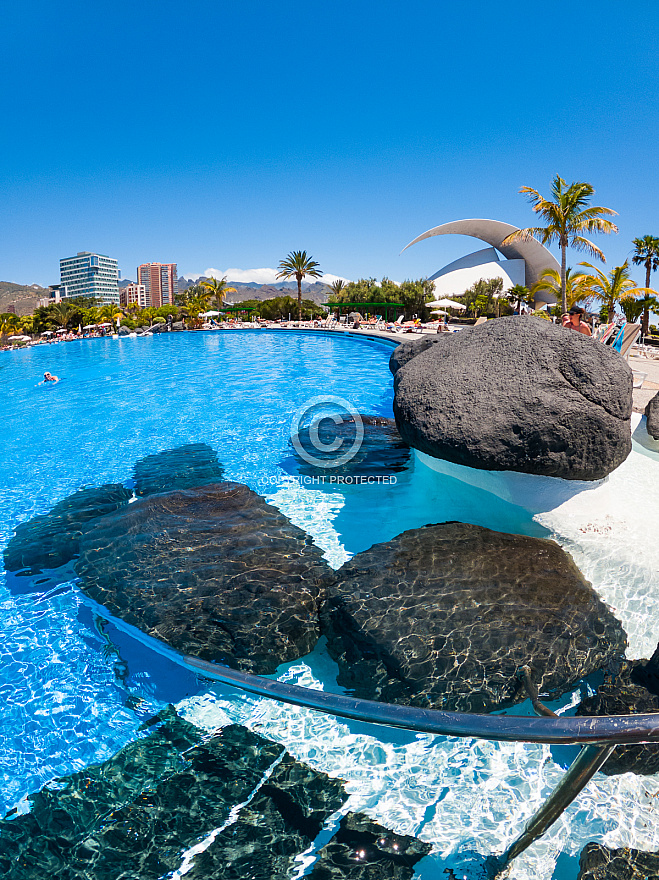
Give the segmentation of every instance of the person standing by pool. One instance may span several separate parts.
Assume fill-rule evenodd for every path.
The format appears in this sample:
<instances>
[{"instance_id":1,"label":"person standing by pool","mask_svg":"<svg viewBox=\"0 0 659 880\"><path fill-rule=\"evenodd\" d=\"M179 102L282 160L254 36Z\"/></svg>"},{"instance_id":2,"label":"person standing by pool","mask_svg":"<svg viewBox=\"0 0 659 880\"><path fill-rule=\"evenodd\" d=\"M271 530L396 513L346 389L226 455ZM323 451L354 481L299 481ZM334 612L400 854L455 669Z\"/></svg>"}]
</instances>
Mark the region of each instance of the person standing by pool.
<instances>
[{"instance_id":1,"label":"person standing by pool","mask_svg":"<svg viewBox=\"0 0 659 880\"><path fill-rule=\"evenodd\" d=\"M584 313L584 309L574 305L567 314L562 315L562 326L566 328L575 330L584 335L590 336L592 335L590 327L581 319Z\"/></svg>"}]
</instances>

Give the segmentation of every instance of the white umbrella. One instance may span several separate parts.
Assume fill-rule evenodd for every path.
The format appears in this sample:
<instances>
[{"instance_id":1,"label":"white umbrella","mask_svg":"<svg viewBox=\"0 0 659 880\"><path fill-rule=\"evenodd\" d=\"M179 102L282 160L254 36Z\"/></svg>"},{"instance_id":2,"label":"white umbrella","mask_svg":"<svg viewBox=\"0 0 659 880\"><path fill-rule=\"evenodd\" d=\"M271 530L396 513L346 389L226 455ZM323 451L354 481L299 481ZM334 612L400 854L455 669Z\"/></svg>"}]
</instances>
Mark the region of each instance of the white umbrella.
<instances>
[{"instance_id":1,"label":"white umbrella","mask_svg":"<svg viewBox=\"0 0 659 880\"><path fill-rule=\"evenodd\" d=\"M96 325L94 324L84 325L83 329L92 329L96 327Z\"/></svg>"},{"instance_id":2,"label":"white umbrella","mask_svg":"<svg viewBox=\"0 0 659 880\"><path fill-rule=\"evenodd\" d=\"M200 317L214 317L219 316L219 312L217 311L208 311L203 313L202 314L201 312Z\"/></svg>"},{"instance_id":3,"label":"white umbrella","mask_svg":"<svg viewBox=\"0 0 659 880\"><path fill-rule=\"evenodd\" d=\"M48 330L43 332L42 333L41 335L53 335L53 331Z\"/></svg>"},{"instance_id":4,"label":"white umbrella","mask_svg":"<svg viewBox=\"0 0 659 880\"><path fill-rule=\"evenodd\" d=\"M9 337L10 342L11 341L30 341L31 337L24 335L14 335Z\"/></svg>"},{"instance_id":5,"label":"white umbrella","mask_svg":"<svg viewBox=\"0 0 659 880\"><path fill-rule=\"evenodd\" d=\"M67 329L63 328L61 329L57 329L59 330L55 332L59 333L57 334L64 333L70 332Z\"/></svg>"},{"instance_id":6,"label":"white umbrella","mask_svg":"<svg viewBox=\"0 0 659 880\"><path fill-rule=\"evenodd\" d=\"M431 314L438 314L443 315L445 316L449 314L449 313L443 310L439 309L435 309L431 311Z\"/></svg>"},{"instance_id":7,"label":"white umbrella","mask_svg":"<svg viewBox=\"0 0 659 880\"><path fill-rule=\"evenodd\" d=\"M426 303L426 306L437 307L451 308L455 309L464 310L467 308L464 304L451 300L447 298L442 299Z\"/></svg>"},{"instance_id":8,"label":"white umbrella","mask_svg":"<svg viewBox=\"0 0 659 880\"><path fill-rule=\"evenodd\" d=\"M113 324L109 322L105 322L98 325L96 326L103 327L111 327L112 325Z\"/></svg>"}]
</instances>

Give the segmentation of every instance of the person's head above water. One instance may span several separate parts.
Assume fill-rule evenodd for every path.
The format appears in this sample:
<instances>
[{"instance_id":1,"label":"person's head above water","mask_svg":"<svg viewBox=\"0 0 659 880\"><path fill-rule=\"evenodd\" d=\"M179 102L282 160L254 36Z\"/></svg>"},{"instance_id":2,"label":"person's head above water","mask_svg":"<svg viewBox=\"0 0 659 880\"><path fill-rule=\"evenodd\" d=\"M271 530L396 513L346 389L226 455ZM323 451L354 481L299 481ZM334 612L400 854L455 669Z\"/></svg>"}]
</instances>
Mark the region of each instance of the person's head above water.
<instances>
[{"instance_id":1,"label":"person's head above water","mask_svg":"<svg viewBox=\"0 0 659 880\"><path fill-rule=\"evenodd\" d=\"M58 377L53 375L49 372L45 372L44 375L44 381L58 381Z\"/></svg>"}]
</instances>

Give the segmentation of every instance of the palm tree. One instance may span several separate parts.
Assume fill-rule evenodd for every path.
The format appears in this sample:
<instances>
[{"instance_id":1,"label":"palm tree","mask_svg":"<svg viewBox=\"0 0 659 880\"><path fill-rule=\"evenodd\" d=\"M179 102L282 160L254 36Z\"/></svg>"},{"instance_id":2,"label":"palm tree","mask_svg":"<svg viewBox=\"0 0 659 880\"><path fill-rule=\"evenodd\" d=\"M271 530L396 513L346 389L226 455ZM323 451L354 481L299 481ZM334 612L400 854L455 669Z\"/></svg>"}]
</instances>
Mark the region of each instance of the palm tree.
<instances>
[{"instance_id":1,"label":"palm tree","mask_svg":"<svg viewBox=\"0 0 659 880\"><path fill-rule=\"evenodd\" d=\"M220 280L214 277L206 281L203 281L200 286L209 292L211 296L215 297L218 312L221 308L223 303L224 295L230 292L236 292L236 289L232 287L226 287L227 279L226 275Z\"/></svg>"},{"instance_id":2,"label":"palm tree","mask_svg":"<svg viewBox=\"0 0 659 880\"><path fill-rule=\"evenodd\" d=\"M644 265L646 269L646 288L650 289L651 272L656 271L659 266L659 239L650 235L646 235L641 238L636 238L632 241L635 247L635 252L632 258L632 262L636 265ZM649 334L649 321L650 307L645 307L643 312L642 329L642 335L645 336Z\"/></svg>"},{"instance_id":3,"label":"palm tree","mask_svg":"<svg viewBox=\"0 0 659 880\"><path fill-rule=\"evenodd\" d=\"M583 289L583 283L586 273L579 271L574 271L571 267L567 267L565 274L565 284L566 308L570 308L587 297ZM537 292L549 292L556 296L557 300L561 295L561 279L560 272L552 268L544 271L539 279L531 288L532 296Z\"/></svg>"},{"instance_id":4,"label":"palm tree","mask_svg":"<svg viewBox=\"0 0 659 880\"><path fill-rule=\"evenodd\" d=\"M639 294L653 295L657 292L644 288L638 287L629 275L629 264L627 260L623 265L614 268L607 276L603 272L587 262L579 264L591 270L593 274L585 275L582 282L584 297L591 297L604 303L607 310L607 317L609 322L613 321L616 303L633 297Z\"/></svg>"},{"instance_id":5,"label":"palm tree","mask_svg":"<svg viewBox=\"0 0 659 880\"><path fill-rule=\"evenodd\" d=\"M506 291L506 295L513 307L520 311L521 311L521 302L529 303L530 293L529 289L525 286L520 284L517 284Z\"/></svg>"},{"instance_id":6,"label":"palm tree","mask_svg":"<svg viewBox=\"0 0 659 880\"><path fill-rule=\"evenodd\" d=\"M283 260L279 263L277 278L296 278L298 291L298 320L302 321L302 302L301 287L302 281L305 276L316 277L321 277L321 273L318 270L320 264L307 255L306 251L293 251Z\"/></svg>"},{"instance_id":7,"label":"palm tree","mask_svg":"<svg viewBox=\"0 0 659 880\"><path fill-rule=\"evenodd\" d=\"M8 335L16 332L20 327L21 320L19 316L14 313L7 312L7 313L0 313L0 336Z\"/></svg>"},{"instance_id":8,"label":"palm tree","mask_svg":"<svg viewBox=\"0 0 659 880\"><path fill-rule=\"evenodd\" d=\"M342 279L336 279L330 286L332 293L331 295L334 297L336 302L340 302L342 293L346 287L346 282Z\"/></svg>"},{"instance_id":9,"label":"palm tree","mask_svg":"<svg viewBox=\"0 0 659 880\"><path fill-rule=\"evenodd\" d=\"M561 304L563 313L567 312L566 285L566 253L568 245L579 251L584 251L606 263L602 251L581 233L617 233L618 229L612 221L603 219L603 215L614 215L618 213L609 208L589 206L590 197L595 193L592 184L581 182L574 182L568 186L560 176L556 175L551 186L551 191L554 201L545 198L536 190L527 186L521 187L520 192L528 197L534 211L547 222L544 227L533 227L517 230L506 237L501 244L508 244L518 241L527 241L536 238L544 245L557 240L561 249Z\"/></svg>"},{"instance_id":10,"label":"palm tree","mask_svg":"<svg viewBox=\"0 0 659 880\"><path fill-rule=\"evenodd\" d=\"M49 306L49 311L48 318L52 320L55 324L61 328L67 328L72 316L74 309L72 305L64 301L59 302Z\"/></svg>"},{"instance_id":11,"label":"palm tree","mask_svg":"<svg viewBox=\"0 0 659 880\"><path fill-rule=\"evenodd\" d=\"M109 322L114 323L115 319L122 314L121 310L116 303L109 303L102 306L100 310L100 316Z\"/></svg>"}]
</instances>

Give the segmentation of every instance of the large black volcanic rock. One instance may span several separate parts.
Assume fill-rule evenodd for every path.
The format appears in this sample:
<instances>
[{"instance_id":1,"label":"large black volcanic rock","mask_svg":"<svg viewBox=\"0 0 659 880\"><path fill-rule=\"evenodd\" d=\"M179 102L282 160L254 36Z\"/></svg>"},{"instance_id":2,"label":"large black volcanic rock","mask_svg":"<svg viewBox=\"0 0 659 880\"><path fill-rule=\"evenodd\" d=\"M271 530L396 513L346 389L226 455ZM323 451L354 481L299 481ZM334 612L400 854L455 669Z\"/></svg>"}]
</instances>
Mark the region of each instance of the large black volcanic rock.
<instances>
[{"instance_id":1,"label":"large black volcanic rock","mask_svg":"<svg viewBox=\"0 0 659 880\"><path fill-rule=\"evenodd\" d=\"M580 869L577 880L654 880L659 877L659 853L645 852L630 848L611 849L601 844L589 842L580 854Z\"/></svg>"},{"instance_id":2,"label":"large black volcanic rock","mask_svg":"<svg viewBox=\"0 0 659 880\"><path fill-rule=\"evenodd\" d=\"M474 525L448 523L407 531L393 540L356 555L339 570L321 612L321 626L328 639L328 650L340 666L339 682L361 697L437 709L486 712L509 706L526 698L515 675L519 667L527 663L541 692L556 697L624 651L627 639L620 625L580 573L569 556L553 541L494 532Z\"/></svg>"},{"instance_id":3,"label":"large black volcanic rock","mask_svg":"<svg viewBox=\"0 0 659 880\"><path fill-rule=\"evenodd\" d=\"M330 419L323 419L318 426L318 438L312 437L308 425L301 426L291 445L293 456L281 464L285 470L308 476L322 476L327 479L338 476L358 476L366 479L398 473L408 468L410 461L410 448L401 438L394 420L378 416L360 415L361 427L350 417L343 417L338 424ZM332 452L329 447L337 447Z\"/></svg>"},{"instance_id":4,"label":"large black volcanic rock","mask_svg":"<svg viewBox=\"0 0 659 880\"><path fill-rule=\"evenodd\" d=\"M516 471L575 480L596 480L604 477L623 462L631 450L632 372L620 354L582 335L535 318L514 316L495 320L469 330L441 336L425 350L412 357L395 372L394 414L402 437L410 445L430 455L473 468Z\"/></svg>"},{"instance_id":5,"label":"large black volcanic rock","mask_svg":"<svg viewBox=\"0 0 659 880\"><path fill-rule=\"evenodd\" d=\"M53 507L49 514L37 516L17 527L4 552L4 563L7 571L34 574L66 564L78 554L81 536L101 517L126 506L133 494L119 483L84 489L64 499Z\"/></svg>"},{"instance_id":6,"label":"large black volcanic rock","mask_svg":"<svg viewBox=\"0 0 659 880\"><path fill-rule=\"evenodd\" d=\"M655 439L659 439L659 393L657 393L648 403L645 410L647 432Z\"/></svg>"},{"instance_id":7,"label":"large black volcanic rock","mask_svg":"<svg viewBox=\"0 0 659 880\"><path fill-rule=\"evenodd\" d=\"M415 873L414 867L418 861L430 852L431 846L413 837L396 834L371 820L365 814L349 813L341 819L338 830L330 842L320 850L319 857L310 875L311 880L411 880Z\"/></svg>"},{"instance_id":8,"label":"large black volcanic rock","mask_svg":"<svg viewBox=\"0 0 659 880\"><path fill-rule=\"evenodd\" d=\"M225 482L166 494L154 495L138 500L119 513L107 517L81 541L81 553L76 565L82 590L116 616L184 652L247 671L265 674L273 673L279 664L299 657L311 651L318 637L317 604L325 582L333 575L309 536L243 484Z\"/></svg>"},{"instance_id":9,"label":"large black volcanic rock","mask_svg":"<svg viewBox=\"0 0 659 880\"><path fill-rule=\"evenodd\" d=\"M218 460L217 453L208 445L201 443L182 446L144 457L135 464L133 473L135 484L135 490L138 497L181 489L191 488L221 481L224 477L223 469Z\"/></svg>"},{"instance_id":10,"label":"large black volcanic rock","mask_svg":"<svg viewBox=\"0 0 659 880\"><path fill-rule=\"evenodd\" d=\"M638 661L629 662L625 661L617 673L609 675L598 689L596 694L583 700L577 710L576 715L591 716L624 715L650 713L659 713L659 696L642 684L648 680L647 666ZM610 775L631 772L641 775L653 775L659 771L659 744L642 744L640 745L618 746L602 767L602 772Z\"/></svg>"},{"instance_id":11,"label":"large black volcanic rock","mask_svg":"<svg viewBox=\"0 0 659 880\"><path fill-rule=\"evenodd\" d=\"M415 357L442 340L443 335L428 335L426 334L406 341L402 343L394 349L390 356L389 365L390 371L395 375L397 371Z\"/></svg>"},{"instance_id":12,"label":"large black volcanic rock","mask_svg":"<svg viewBox=\"0 0 659 880\"><path fill-rule=\"evenodd\" d=\"M281 746L234 724L211 737L181 719L171 710L164 712L161 726L147 737L129 745L103 764L84 769L29 797L31 812L0 821L0 871L5 880L116 880L122 878L157 880L181 867L185 851L218 830L229 818L231 811L252 798L239 812L236 821L215 837L207 851L194 857L194 868L184 876L207 880L252 877L289 877L295 857L307 849L326 821L347 799L342 783L297 762Z\"/></svg>"}]
</instances>

